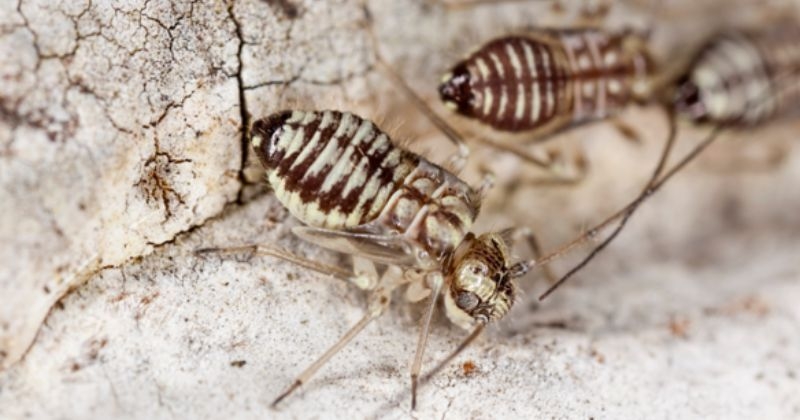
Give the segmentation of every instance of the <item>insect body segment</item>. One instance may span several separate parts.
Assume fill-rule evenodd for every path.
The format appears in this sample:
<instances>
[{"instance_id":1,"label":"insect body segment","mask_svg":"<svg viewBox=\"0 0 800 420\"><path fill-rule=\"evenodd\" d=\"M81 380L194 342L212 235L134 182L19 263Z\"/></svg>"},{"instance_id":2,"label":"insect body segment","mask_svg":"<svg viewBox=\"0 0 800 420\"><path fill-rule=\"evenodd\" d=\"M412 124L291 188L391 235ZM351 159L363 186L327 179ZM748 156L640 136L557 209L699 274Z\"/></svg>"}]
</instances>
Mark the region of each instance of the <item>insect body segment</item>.
<instances>
[{"instance_id":1,"label":"insect body segment","mask_svg":"<svg viewBox=\"0 0 800 420\"><path fill-rule=\"evenodd\" d=\"M779 26L763 32L752 34L731 31L718 36L709 41L696 56L690 70L678 83L675 104L676 111L698 122L713 122L738 125L753 125L764 121L783 111L800 107L800 26Z\"/></svg>"},{"instance_id":2,"label":"insect body segment","mask_svg":"<svg viewBox=\"0 0 800 420\"><path fill-rule=\"evenodd\" d=\"M472 225L479 209L479 194L460 179L423 158L394 145L386 134L382 132L371 122L352 114L333 111L315 112L285 111L258 121L253 126L251 139L257 154L267 171L267 177L277 196L296 217L308 225L326 229L399 236L421 250L422 259L438 260L455 249Z\"/></svg>"},{"instance_id":3,"label":"insect body segment","mask_svg":"<svg viewBox=\"0 0 800 420\"><path fill-rule=\"evenodd\" d=\"M512 132L535 130L538 134L548 134L572 125L617 114L632 99L644 99L652 65L643 39L631 33L611 34L591 29L581 30L542 30L523 35L501 37L487 43L455 66L444 78L439 88L440 96L446 105L462 115L476 119L496 129Z\"/></svg>"}]
</instances>

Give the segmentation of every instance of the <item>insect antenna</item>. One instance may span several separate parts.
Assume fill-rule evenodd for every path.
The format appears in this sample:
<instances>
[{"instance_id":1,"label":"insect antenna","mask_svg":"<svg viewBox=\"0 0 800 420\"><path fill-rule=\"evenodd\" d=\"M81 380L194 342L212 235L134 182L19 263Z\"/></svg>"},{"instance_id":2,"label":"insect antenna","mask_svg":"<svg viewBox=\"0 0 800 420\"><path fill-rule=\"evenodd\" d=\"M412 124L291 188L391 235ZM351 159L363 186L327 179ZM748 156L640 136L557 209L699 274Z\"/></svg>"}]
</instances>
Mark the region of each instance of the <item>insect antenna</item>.
<instances>
[{"instance_id":1,"label":"insect antenna","mask_svg":"<svg viewBox=\"0 0 800 420\"><path fill-rule=\"evenodd\" d=\"M580 242L584 241L620 218L619 223L612 233L597 246L579 263L565 274L539 297L539 300L543 300L585 266L610 244L624 228L630 218L644 201L661 188L665 183L693 160L704 150L713 143L727 126L723 125L716 125L709 135L660 179L652 178L645 189L630 203L622 209L589 231L585 238L582 237L566 245L570 248ZM563 254L560 249L553 254L546 256L542 261L551 261L555 254ZM667 148L671 147L671 139Z\"/></svg>"},{"instance_id":2,"label":"insect antenna","mask_svg":"<svg viewBox=\"0 0 800 420\"><path fill-rule=\"evenodd\" d=\"M561 256L571 249L596 236L599 231L611 225L615 221L619 219L619 223L612 233L596 247L581 261L564 275L540 296L538 300L543 300L586 265L611 243L615 237L619 234L633 214L642 203L656 192L671 178L697 157L704 150L709 146L726 130L734 127L734 123L722 123L715 125L703 141L698 144L667 172L661 176L676 136L676 113L674 108L666 108L669 118L669 137L657 166L647 185L640 194L630 203L584 234L564 245L538 261L532 261L524 263L523 273L534 266L547 263ZM748 105L755 107L763 106L766 101L772 99L772 91L767 87L755 99L748 101ZM792 72L787 72L776 77L775 86L782 86L781 79L790 83L797 75Z\"/></svg>"}]
</instances>

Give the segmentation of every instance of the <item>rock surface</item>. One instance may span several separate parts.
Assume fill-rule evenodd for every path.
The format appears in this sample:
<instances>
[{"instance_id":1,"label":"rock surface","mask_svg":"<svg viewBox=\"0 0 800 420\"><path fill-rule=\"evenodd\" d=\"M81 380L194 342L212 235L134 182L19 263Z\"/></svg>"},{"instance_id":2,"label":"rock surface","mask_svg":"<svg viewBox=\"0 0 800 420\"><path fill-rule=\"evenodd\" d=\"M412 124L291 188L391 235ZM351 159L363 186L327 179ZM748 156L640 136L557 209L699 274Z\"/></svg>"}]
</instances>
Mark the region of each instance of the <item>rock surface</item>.
<instances>
[{"instance_id":1,"label":"rock surface","mask_svg":"<svg viewBox=\"0 0 800 420\"><path fill-rule=\"evenodd\" d=\"M398 293L391 311L364 332L310 382L273 412L270 401L362 315L366 294L349 285L275 259L243 253L195 255L196 248L271 242L315 259L338 264L341 259L290 236L291 219L259 181L260 173L244 149L242 128L251 119L287 107L352 109L377 120L399 139L420 139L411 146L434 157L445 152L441 137L376 70L363 10L357 2L244 1L231 4L128 2L120 3L24 1L0 4L0 94L0 202L4 203L0 217L0 365L0 418L264 418L323 418L355 412L359 417L488 418L511 416L566 418L795 418L800 416L800 306L798 194L793 194L800 172L796 122L789 121L727 137L646 204L614 245L552 298L537 304L544 281L536 274L521 284L527 293L510 314L421 390L418 413L409 412L408 368L414 350L421 305L407 305ZM514 159L480 148L475 157L498 173L498 186L485 202L478 231L523 224L534 227L548 249L568 239L631 199L655 163L665 131L663 117L655 107L633 108L621 117L640 132L642 144L625 141L607 123L581 127L547 146L568 149L582 145L591 164L589 180L573 188L518 185L511 181L536 176ZM575 22L577 10L558 11L549 4L490 6L454 11L419 2L375 2L369 8L382 50L419 92L432 92L440 73L474 42L528 23L562 25ZM665 26L654 30L654 44L662 55L712 28L683 0L661 10ZM456 346L465 333L438 316L425 358L429 368ZM731 22L768 19L770 13L796 13L797 4L776 2L767 12L717 11ZM611 8L607 26L647 22L647 13L632 5ZM783 160L765 168L741 168L776 152ZM705 131L681 127L683 150ZM576 255L554 264L557 273L569 268ZM473 167L464 177L478 181Z\"/></svg>"}]
</instances>

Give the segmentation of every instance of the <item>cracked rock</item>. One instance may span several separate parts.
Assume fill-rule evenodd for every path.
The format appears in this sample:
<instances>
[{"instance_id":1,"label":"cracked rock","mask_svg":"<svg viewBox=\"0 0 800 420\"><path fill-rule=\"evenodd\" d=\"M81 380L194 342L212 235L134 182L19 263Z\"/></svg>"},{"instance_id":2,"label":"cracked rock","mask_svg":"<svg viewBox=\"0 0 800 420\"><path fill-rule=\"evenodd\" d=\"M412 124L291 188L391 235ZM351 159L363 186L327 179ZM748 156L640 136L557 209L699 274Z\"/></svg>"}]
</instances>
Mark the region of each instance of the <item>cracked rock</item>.
<instances>
[{"instance_id":1,"label":"cracked rock","mask_svg":"<svg viewBox=\"0 0 800 420\"><path fill-rule=\"evenodd\" d=\"M262 173L247 152L245 129L252 119L286 108L351 110L379 122L394 138L442 163L451 146L376 68L363 7L359 1L114 2L21 0L0 4L0 248L0 418L265 418L328 418L354 414L369 418L643 418L795 418L799 416L800 276L797 265L800 195L792 194L800 172L795 120L728 136L650 200L609 249L547 301L536 301L546 286L537 272L521 284L524 293L511 312L420 391L418 413L410 413L408 370L416 342L422 304L408 305L398 292L389 311L274 411L269 402L362 316L367 296L347 283L251 252L197 254L197 249L269 243L319 261L348 267L347 260L290 235L296 223L261 183ZM652 169L666 133L663 114L656 106L632 107L620 117L640 132L642 143L627 142L606 123L584 126L547 144L568 151L582 146L591 166L587 181L571 189L521 184L536 171L510 157L477 146L464 179L477 183L479 165L489 165L499 180L483 205L477 232L524 224L534 229L547 250L566 241L631 199ZM425 99L436 104L435 85L447 65L479 41L529 24L563 26L596 12L576 4L537 2L448 10L432 1L369 1L369 12L382 53ZM677 0L660 9L655 19L633 1L613 6L602 24L610 28L658 23L652 34L657 56L668 57L711 29L697 2ZM711 6L718 22L763 23L775 15L798 14L789 0L758 9ZM448 354L466 334L437 315L425 358L428 369ZM757 170L741 170L741 161L775 152L782 158ZM682 151L707 132L681 124ZM552 267L562 274L580 257L572 254Z\"/></svg>"}]
</instances>

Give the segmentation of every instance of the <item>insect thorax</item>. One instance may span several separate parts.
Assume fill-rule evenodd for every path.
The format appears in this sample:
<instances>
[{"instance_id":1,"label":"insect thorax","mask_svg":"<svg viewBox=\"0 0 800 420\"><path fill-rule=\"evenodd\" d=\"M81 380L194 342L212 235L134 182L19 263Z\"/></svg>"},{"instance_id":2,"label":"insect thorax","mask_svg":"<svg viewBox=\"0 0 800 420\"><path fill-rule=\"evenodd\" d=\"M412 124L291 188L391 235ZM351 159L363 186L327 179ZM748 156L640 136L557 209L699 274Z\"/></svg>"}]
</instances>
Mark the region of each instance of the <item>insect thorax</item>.
<instances>
[{"instance_id":1,"label":"insect thorax","mask_svg":"<svg viewBox=\"0 0 800 420\"><path fill-rule=\"evenodd\" d=\"M452 174L422 157L394 145L389 137L369 121L353 114L334 111L284 111L255 122L251 131L251 140L257 155L266 169L267 177L277 197L294 216L310 226L336 230L352 230L383 235L404 235L407 240L422 250L422 259L436 260L454 250L471 227L479 208L478 194L468 185Z\"/></svg>"}]
</instances>

